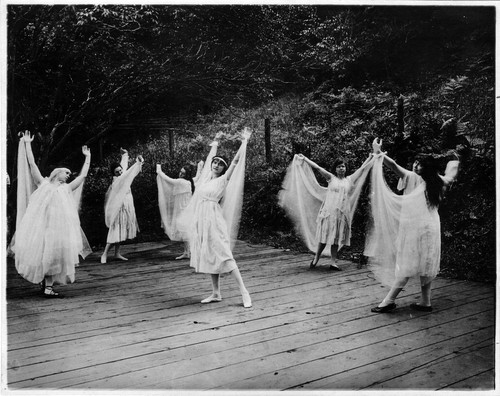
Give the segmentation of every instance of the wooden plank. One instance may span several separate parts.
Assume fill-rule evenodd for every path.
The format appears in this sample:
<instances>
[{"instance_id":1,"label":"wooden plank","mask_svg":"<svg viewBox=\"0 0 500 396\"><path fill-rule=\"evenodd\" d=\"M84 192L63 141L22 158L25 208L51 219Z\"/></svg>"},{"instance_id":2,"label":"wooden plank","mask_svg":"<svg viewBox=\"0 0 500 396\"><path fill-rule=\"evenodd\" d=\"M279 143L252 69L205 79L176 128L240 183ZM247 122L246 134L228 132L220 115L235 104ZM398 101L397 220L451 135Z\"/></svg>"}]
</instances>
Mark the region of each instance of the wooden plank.
<instances>
[{"instance_id":1,"label":"wooden plank","mask_svg":"<svg viewBox=\"0 0 500 396\"><path fill-rule=\"evenodd\" d=\"M268 389L285 389L298 386L309 381L329 375L392 356L401 354L403 350L409 350L420 347L426 342L429 333L428 328L418 329L421 323L414 321L408 327L399 322L394 328L404 327L407 332L397 337L389 335L387 329L372 330L367 337L363 337L359 334L351 334L338 341L332 340L320 343L319 348L307 348L307 358L299 347L293 354L278 354L268 356L258 363L252 361L232 366L231 371L225 370L226 378L233 379L228 381L223 378L221 371L215 370L206 375L212 378L208 381L215 381L220 389L232 389L236 386L242 389L257 389L261 387ZM466 320L458 319L452 328L448 324L435 326L432 331L447 330L439 333L435 340L445 340L464 331L462 326L466 325ZM401 382L397 387L385 387L385 389L417 388L416 383L410 384ZM206 385L200 377L203 373L197 373L196 383L202 386ZM429 387L436 389L437 385L427 382ZM485 319L491 314L486 312L482 315ZM174 387L179 387L180 383L174 381ZM393 367L394 371L398 369L397 365Z\"/></svg>"},{"instance_id":2,"label":"wooden plank","mask_svg":"<svg viewBox=\"0 0 500 396\"><path fill-rule=\"evenodd\" d=\"M444 390L464 390L468 391L472 390L479 391L486 391L495 389L495 369L491 369L476 375L463 379L445 387Z\"/></svg>"},{"instance_id":3,"label":"wooden plank","mask_svg":"<svg viewBox=\"0 0 500 396\"><path fill-rule=\"evenodd\" d=\"M409 372L414 369L419 363L424 364L438 359L445 356L470 349L476 349L487 345L491 345L494 328L487 327L455 337L451 337L441 342L424 344L419 348L397 355L391 356L386 359L381 359L365 365L361 365L355 369L343 371L326 377L297 386L296 389L370 389L377 386L378 383L390 380L398 376L402 373Z\"/></svg>"},{"instance_id":4,"label":"wooden plank","mask_svg":"<svg viewBox=\"0 0 500 396\"><path fill-rule=\"evenodd\" d=\"M403 386L418 389L443 389L457 382L465 376L467 378L477 375L494 368L494 350L490 344L480 349L441 358L436 362L432 362L417 370L414 370L407 374L402 375L392 380L381 383L371 389L399 389ZM453 365L449 363L450 358L454 360Z\"/></svg>"},{"instance_id":5,"label":"wooden plank","mask_svg":"<svg viewBox=\"0 0 500 396\"><path fill-rule=\"evenodd\" d=\"M315 323L310 323L310 321L306 321L309 330L312 331L310 330L316 331L319 324ZM283 334L277 334L277 339L281 342L283 339ZM339 326L338 321L338 319L332 319L331 323L335 323L335 326ZM199 342L204 339L203 338L200 338L190 341L195 343ZM255 330L256 330L260 329L261 325L257 324L253 326ZM178 346L182 348L185 343L185 341L181 341ZM342 316L343 315L336 313L338 314L334 314L337 318ZM226 338L225 334L217 336L220 338L221 337ZM192 365L192 356L189 356L190 360L190 365ZM310 337L308 335L305 339L306 339L308 343ZM171 347L175 346L175 344L169 343L170 348ZM119 356L123 357L124 355L125 354L120 354L120 355L117 355L117 359ZM155 357L155 361L158 361L158 357ZM291 345L295 344L295 342L290 342ZM252 336L251 338L252 340L256 337ZM131 378L130 375L127 375L128 378ZM136 367L135 363L132 367ZM236 332L237 335L240 332ZM302 335L300 338L304 338ZM81 361L81 355L80 357L80 363ZM164 368L160 369L164 371ZM382 326L385 327L387 326ZM293 336L293 331L292 334ZM245 338L244 336L243 339ZM107 369L106 372L108 371Z\"/></svg>"},{"instance_id":6,"label":"wooden plank","mask_svg":"<svg viewBox=\"0 0 500 396\"><path fill-rule=\"evenodd\" d=\"M119 389L145 387L162 389L215 388L229 389L255 383L272 383L284 373L293 381L281 380L288 387L298 386L295 371L300 367L313 371L306 384L316 383L316 389L337 389L334 384L342 375L323 368L324 362L338 363L339 359L346 362L345 373L366 368L368 374L379 362L369 355L380 348L388 354L384 362L399 367L398 358L417 361L435 346L442 365L453 366L453 359L446 360L446 348L456 345L463 352L473 339L459 332L474 329L485 337L485 342L491 339L493 311L482 308L494 306L494 287L436 278L433 296L436 310L431 314L415 314L406 305L418 298L419 285L409 285L398 302L401 308L391 315L373 315L368 310L388 291L376 282L366 268L359 269L351 263L343 262L344 272L334 273L327 270L328 259L322 261L322 266L313 271L307 269L312 254L295 254L271 248L238 243L234 253L255 305L249 310L242 309L238 288L231 279L222 280L223 303L202 305L198 301L211 288L208 277L194 275L187 263L170 260L180 245L162 243L131 247L127 264L112 262L103 266L96 262L83 263L79 270L79 282L65 287L70 295L68 299L48 302L29 292L23 280L9 278L8 315L8 381L12 388L79 388L98 389L103 386ZM392 345L394 334L398 342L414 335L425 341L406 350L400 345ZM460 327L456 336L449 337L455 327ZM12 277L17 276L11 267L8 272ZM493 349L490 342L483 347ZM466 326L457 324L469 320ZM386 376L388 382L395 378Z\"/></svg>"}]
</instances>

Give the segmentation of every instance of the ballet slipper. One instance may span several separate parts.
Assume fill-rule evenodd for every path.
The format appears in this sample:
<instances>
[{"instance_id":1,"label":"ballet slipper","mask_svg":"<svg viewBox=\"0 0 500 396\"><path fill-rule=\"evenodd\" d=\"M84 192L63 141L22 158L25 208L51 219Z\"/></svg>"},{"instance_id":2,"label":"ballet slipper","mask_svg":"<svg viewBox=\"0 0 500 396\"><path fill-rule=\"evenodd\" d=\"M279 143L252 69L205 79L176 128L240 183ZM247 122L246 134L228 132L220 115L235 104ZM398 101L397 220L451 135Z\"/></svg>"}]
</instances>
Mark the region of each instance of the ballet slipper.
<instances>
[{"instance_id":1,"label":"ballet slipper","mask_svg":"<svg viewBox=\"0 0 500 396\"><path fill-rule=\"evenodd\" d=\"M175 260L180 260L186 258L190 258L190 255L187 253L183 253L182 255L175 258Z\"/></svg>"},{"instance_id":2,"label":"ballet slipper","mask_svg":"<svg viewBox=\"0 0 500 396\"><path fill-rule=\"evenodd\" d=\"M103 264L107 263L107 255L104 254L102 255L100 260L101 264Z\"/></svg>"},{"instance_id":3,"label":"ballet slipper","mask_svg":"<svg viewBox=\"0 0 500 396\"><path fill-rule=\"evenodd\" d=\"M116 258L123 261L128 261L128 258L126 258L120 254L115 254L115 258Z\"/></svg>"},{"instance_id":4,"label":"ballet slipper","mask_svg":"<svg viewBox=\"0 0 500 396\"><path fill-rule=\"evenodd\" d=\"M52 287L53 286L46 286L43 292L43 296L46 298L63 298L63 295L54 291Z\"/></svg>"},{"instance_id":5,"label":"ballet slipper","mask_svg":"<svg viewBox=\"0 0 500 396\"><path fill-rule=\"evenodd\" d=\"M243 292L245 293L242 293L243 306L246 308L248 308L252 307L252 302L250 296L248 292Z\"/></svg>"},{"instance_id":6,"label":"ballet slipper","mask_svg":"<svg viewBox=\"0 0 500 396\"><path fill-rule=\"evenodd\" d=\"M220 302L222 299L220 295L213 294L201 301L202 304L205 304L215 302Z\"/></svg>"}]
</instances>

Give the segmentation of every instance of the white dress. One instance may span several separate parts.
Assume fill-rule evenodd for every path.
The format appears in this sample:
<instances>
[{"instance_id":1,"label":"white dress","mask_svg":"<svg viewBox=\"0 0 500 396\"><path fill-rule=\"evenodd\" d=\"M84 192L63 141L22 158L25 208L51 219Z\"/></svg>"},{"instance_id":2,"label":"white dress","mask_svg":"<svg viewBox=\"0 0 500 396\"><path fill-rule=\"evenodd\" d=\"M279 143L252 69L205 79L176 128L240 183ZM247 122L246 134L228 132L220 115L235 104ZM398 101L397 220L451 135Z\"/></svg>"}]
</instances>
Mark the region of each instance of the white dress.
<instances>
[{"instance_id":1,"label":"white dress","mask_svg":"<svg viewBox=\"0 0 500 396\"><path fill-rule=\"evenodd\" d=\"M362 166L351 175L341 179L333 175L327 188L320 186L310 165L296 154L288 169L278 196L278 202L292 221L297 231L310 251L316 252L318 243L324 243L328 245L337 244L339 250L345 245L350 245L351 226L352 218L355 212L362 188L373 164L371 157L364 162ZM330 249L325 249L322 255L330 255Z\"/></svg>"},{"instance_id":2,"label":"white dress","mask_svg":"<svg viewBox=\"0 0 500 396\"><path fill-rule=\"evenodd\" d=\"M106 242L109 244L116 243L135 238L139 229L137 221L133 197L130 186L135 178L142 168L142 162L137 162L127 170L128 154L123 154L121 165L124 171L121 176L113 177L113 182L106 193L105 206L105 216L106 224L109 228Z\"/></svg>"},{"instance_id":3,"label":"white dress","mask_svg":"<svg viewBox=\"0 0 500 396\"><path fill-rule=\"evenodd\" d=\"M320 208L317 219L316 240L320 243L331 245L336 244L350 246L351 226L350 215L349 198L348 194L352 186L351 180L349 176L341 179L334 176L329 181L325 199Z\"/></svg>"},{"instance_id":4,"label":"white dress","mask_svg":"<svg viewBox=\"0 0 500 396\"><path fill-rule=\"evenodd\" d=\"M25 213L16 231L14 250L16 269L22 277L33 283L40 283L47 276L52 276L55 283L64 284L75 281L75 267L79 262L79 255L84 257L91 252L86 238L81 229L76 203L69 185L52 183L45 179L31 196Z\"/></svg>"},{"instance_id":5,"label":"white dress","mask_svg":"<svg viewBox=\"0 0 500 396\"><path fill-rule=\"evenodd\" d=\"M408 187L417 186L410 193L407 185L404 195L397 195L390 190L384 180L382 168L383 156L379 155L375 163L372 172L371 211L373 220L367 236L364 254L369 257L369 267L380 282L388 286L392 286L395 280L419 276L426 278L425 284L437 276L440 268L441 237L440 232L440 219L437 207L428 207L426 196L426 184L421 177L413 173L415 182ZM446 177L449 181L455 177L459 161L451 161L447 170L454 166L453 176Z\"/></svg>"},{"instance_id":6,"label":"white dress","mask_svg":"<svg viewBox=\"0 0 500 396\"><path fill-rule=\"evenodd\" d=\"M422 177L412 171L404 170L404 176L398 180L397 190L401 191L402 190L404 195L409 194L415 190L423 181Z\"/></svg>"},{"instance_id":7,"label":"white dress","mask_svg":"<svg viewBox=\"0 0 500 396\"><path fill-rule=\"evenodd\" d=\"M197 272L213 274L219 274L229 272L237 268L236 264L231 251L230 240L228 229L228 225L224 217L222 209L219 203L223 196L228 183L225 174L197 186L196 191L198 202L195 208L190 236L190 251L191 255L190 266L194 268Z\"/></svg>"},{"instance_id":8,"label":"white dress","mask_svg":"<svg viewBox=\"0 0 500 396\"><path fill-rule=\"evenodd\" d=\"M427 203L425 192L426 186L425 182L421 182L413 192L406 194L402 197L402 201L399 225L398 236L396 240L396 250L395 275L396 279L417 276L424 276L432 279L436 277L440 268L441 237L440 230L440 218L436 207L430 208Z\"/></svg>"}]
</instances>

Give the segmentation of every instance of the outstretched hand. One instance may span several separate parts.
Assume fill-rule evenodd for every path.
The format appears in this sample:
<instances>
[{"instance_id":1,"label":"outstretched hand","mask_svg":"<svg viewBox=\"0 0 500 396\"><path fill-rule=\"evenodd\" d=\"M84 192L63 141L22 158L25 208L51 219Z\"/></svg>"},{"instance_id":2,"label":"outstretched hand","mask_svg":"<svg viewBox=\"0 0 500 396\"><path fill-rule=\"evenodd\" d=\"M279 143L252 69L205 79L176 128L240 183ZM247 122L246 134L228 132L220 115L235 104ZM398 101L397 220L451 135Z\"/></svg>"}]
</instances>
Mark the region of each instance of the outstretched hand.
<instances>
[{"instance_id":1,"label":"outstretched hand","mask_svg":"<svg viewBox=\"0 0 500 396\"><path fill-rule=\"evenodd\" d=\"M30 132L27 130L23 131L25 132L19 132L18 136L19 135L21 139L21 141L28 142L32 142L34 139L34 135L32 136Z\"/></svg>"},{"instance_id":2,"label":"outstretched hand","mask_svg":"<svg viewBox=\"0 0 500 396\"><path fill-rule=\"evenodd\" d=\"M123 154L121 155L126 154L128 153L128 151L122 148L120 148L120 154Z\"/></svg>"},{"instance_id":3,"label":"outstretched hand","mask_svg":"<svg viewBox=\"0 0 500 396\"><path fill-rule=\"evenodd\" d=\"M218 132L217 133L215 137L215 140L219 140L224 134L222 131L220 131Z\"/></svg>"},{"instance_id":4,"label":"outstretched hand","mask_svg":"<svg viewBox=\"0 0 500 396\"><path fill-rule=\"evenodd\" d=\"M245 127L241 133L241 136L243 140L248 140L250 137L252 133L250 129L247 127Z\"/></svg>"},{"instance_id":5,"label":"outstretched hand","mask_svg":"<svg viewBox=\"0 0 500 396\"><path fill-rule=\"evenodd\" d=\"M156 172L158 173L162 172L161 164L156 164Z\"/></svg>"},{"instance_id":6,"label":"outstretched hand","mask_svg":"<svg viewBox=\"0 0 500 396\"><path fill-rule=\"evenodd\" d=\"M373 153L375 154L379 154L381 151L382 143L382 139L375 138L372 143Z\"/></svg>"},{"instance_id":7,"label":"outstretched hand","mask_svg":"<svg viewBox=\"0 0 500 396\"><path fill-rule=\"evenodd\" d=\"M202 160L200 160L197 165L198 169L202 169L204 165L204 161Z\"/></svg>"},{"instance_id":8,"label":"outstretched hand","mask_svg":"<svg viewBox=\"0 0 500 396\"><path fill-rule=\"evenodd\" d=\"M142 155L138 155L136 159L137 161L142 163L143 161L144 163L144 157L143 159Z\"/></svg>"},{"instance_id":9,"label":"outstretched hand","mask_svg":"<svg viewBox=\"0 0 500 396\"><path fill-rule=\"evenodd\" d=\"M83 146L82 147L82 153L87 157L91 155L90 149L85 145Z\"/></svg>"}]
</instances>

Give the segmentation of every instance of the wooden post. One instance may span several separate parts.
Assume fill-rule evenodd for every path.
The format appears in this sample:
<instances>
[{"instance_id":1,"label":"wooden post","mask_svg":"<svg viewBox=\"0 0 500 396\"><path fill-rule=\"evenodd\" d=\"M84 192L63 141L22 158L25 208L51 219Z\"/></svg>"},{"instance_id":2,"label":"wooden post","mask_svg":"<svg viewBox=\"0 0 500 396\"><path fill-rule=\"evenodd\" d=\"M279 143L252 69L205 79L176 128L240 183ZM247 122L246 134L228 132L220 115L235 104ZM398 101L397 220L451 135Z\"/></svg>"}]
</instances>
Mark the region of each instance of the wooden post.
<instances>
[{"instance_id":1,"label":"wooden post","mask_svg":"<svg viewBox=\"0 0 500 396\"><path fill-rule=\"evenodd\" d=\"M266 156L266 160L268 164L271 164L272 160L271 145L271 138L270 123L270 119L266 117L264 127L265 125L265 144Z\"/></svg>"},{"instance_id":2,"label":"wooden post","mask_svg":"<svg viewBox=\"0 0 500 396\"><path fill-rule=\"evenodd\" d=\"M400 95L397 100L397 110L398 130L398 135L401 136L404 134L404 96Z\"/></svg>"},{"instance_id":3,"label":"wooden post","mask_svg":"<svg viewBox=\"0 0 500 396\"><path fill-rule=\"evenodd\" d=\"M174 133L173 129L169 129L169 143L170 155L172 159L174 155Z\"/></svg>"}]
</instances>

